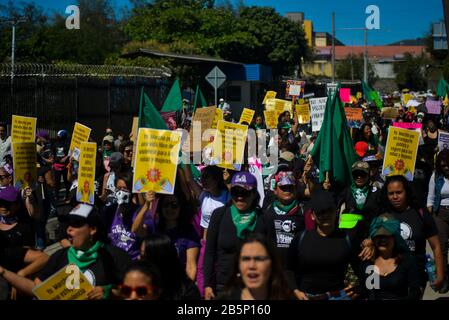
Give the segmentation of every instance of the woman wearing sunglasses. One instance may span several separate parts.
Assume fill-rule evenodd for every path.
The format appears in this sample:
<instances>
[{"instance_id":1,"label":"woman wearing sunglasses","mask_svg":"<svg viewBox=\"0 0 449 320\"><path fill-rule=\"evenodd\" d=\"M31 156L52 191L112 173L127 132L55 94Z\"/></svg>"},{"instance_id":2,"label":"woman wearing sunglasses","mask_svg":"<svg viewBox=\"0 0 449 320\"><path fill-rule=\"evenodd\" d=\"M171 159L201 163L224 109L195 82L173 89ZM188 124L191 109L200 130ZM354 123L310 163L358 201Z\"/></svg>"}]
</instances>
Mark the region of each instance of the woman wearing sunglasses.
<instances>
[{"instance_id":1,"label":"woman wearing sunglasses","mask_svg":"<svg viewBox=\"0 0 449 320\"><path fill-rule=\"evenodd\" d=\"M265 226L261 210L258 206L259 200L259 195L257 191L257 182L255 177L248 172L238 172L232 177L231 186L231 193L232 201L224 207L218 209L213 212L209 226L206 242L206 248L204 262L204 277L205 299L212 299L223 290L224 286L230 278L232 274L232 269L239 244L252 232L258 232L265 233ZM214 277L214 271L216 265L216 277Z\"/></svg>"},{"instance_id":2,"label":"woman wearing sunglasses","mask_svg":"<svg viewBox=\"0 0 449 320\"><path fill-rule=\"evenodd\" d=\"M160 292L161 282L159 272L154 266L145 261L135 261L125 272L123 282L118 288L118 291L113 290L122 300L158 300L160 296Z\"/></svg>"},{"instance_id":3,"label":"woman wearing sunglasses","mask_svg":"<svg viewBox=\"0 0 449 320\"><path fill-rule=\"evenodd\" d=\"M43 269L33 281L10 271L0 267L0 275L19 291L31 296L33 295L32 290L41 283L69 264L75 264L94 287L92 291L88 293L88 298L92 300L104 299L108 298L114 285L118 285L121 281L121 276L131 262L128 255L121 250L113 246L106 244L107 239L105 229L98 214L93 206L85 204L79 204L64 218L67 222L67 233L71 246L61 249L53 254Z\"/></svg>"},{"instance_id":4,"label":"woman wearing sunglasses","mask_svg":"<svg viewBox=\"0 0 449 320\"><path fill-rule=\"evenodd\" d=\"M293 293L289 288L285 278L279 257L273 245L267 238L260 234L250 234L243 242L238 251L237 258L235 259L234 272L232 277L223 293L218 299L235 300L285 300L294 298Z\"/></svg>"},{"instance_id":5,"label":"woman wearing sunglasses","mask_svg":"<svg viewBox=\"0 0 449 320\"><path fill-rule=\"evenodd\" d=\"M179 258L189 278L194 281L196 280L197 270L197 263L200 247L200 239L195 230L192 224L193 217L195 210L193 203L187 200L178 183L175 186L174 195L162 195L159 200L157 210L157 215L159 220L156 229L158 232L166 234L170 237L177 250Z\"/></svg>"}]
</instances>

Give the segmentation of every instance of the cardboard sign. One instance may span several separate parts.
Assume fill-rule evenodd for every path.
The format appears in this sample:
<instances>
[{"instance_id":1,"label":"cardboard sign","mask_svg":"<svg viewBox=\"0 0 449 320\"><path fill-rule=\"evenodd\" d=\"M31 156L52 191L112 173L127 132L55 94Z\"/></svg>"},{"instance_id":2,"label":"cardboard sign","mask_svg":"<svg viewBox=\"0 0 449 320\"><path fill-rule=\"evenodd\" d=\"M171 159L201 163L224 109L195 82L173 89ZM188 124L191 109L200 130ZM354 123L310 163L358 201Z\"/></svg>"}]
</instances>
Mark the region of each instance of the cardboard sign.
<instances>
[{"instance_id":1,"label":"cardboard sign","mask_svg":"<svg viewBox=\"0 0 449 320\"><path fill-rule=\"evenodd\" d=\"M445 149L449 149L449 133L439 131L438 143L439 151L441 151Z\"/></svg>"},{"instance_id":2,"label":"cardboard sign","mask_svg":"<svg viewBox=\"0 0 449 320\"><path fill-rule=\"evenodd\" d=\"M266 104L266 101L269 99L274 99L276 97L277 93L278 92L272 91L267 91L263 101L262 104Z\"/></svg>"},{"instance_id":3,"label":"cardboard sign","mask_svg":"<svg viewBox=\"0 0 449 320\"><path fill-rule=\"evenodd\" d=\"M35 137L37 118L32 117L28 117L13 115L12 118L11 139L12 143L19 142L31 142L35 143Z\"/></svg>"},{"instance_id":4,"label":"cardboard sign","mask_svg":"<svg viewBox=\"0 0 449 320\"><path fill-rule=\"evenodd\" d=\"M399 116L399 112L397 108L393 107L383 107L381 113L383 119L393 120L397 118Z\"/></svg>"},{"instance_id":5,"label":"cardboard sign","mask_svg":"<svg viewBox=\"0 0 449 320\"><path fill-rule=\"evenodd\" d=\"M76 197L77 201L94 205L95 179L96 155L97 145L96 143L84 142L81 145L79 165L78 174L78 183Z\"/></svg>"},{"instance_id":6,"label":"cardboard sign","mask_svg":"<svg viewBox=\"0 0 449 320\"><path fill-rule=\"evenodd\" d=\"M133 179L133 192L138 193L144 193L149 191L153 191L157 193L169 194L173 194L175 185L177 167L179 160L179 153L181 145L181 139L182 133L178 131L163 130L159 130L147 128L139 128Z\"/></svg>"},{"instance_id":7,"label":"cardboard sign","mask_svg":"<svg viewBox=\"0 0 449 320\"><path fill-rule=\"evenodd\" d=\"M324 114L326 106L327 101L327 97L323 97L321 98L314 98L309 100L310 105L310 109L312 124L312 131L315 132L320 131L322 123L324 119Z\"/></svg>"},{"instance_id":8,"label":"cardboard sign","mask_svg":"<svg viewBox=\"0 0 449 320\"><path fill-rule=\"evenodd\" d=\"M353 128L361 128L362 123L363 119L362 114L362 109L360 108L354 108L346 107L344 108L347 120L348 126L348 127Z\"/></svg>"},{"instance_id":9,"label":"cardboard sign","mask_svg":"<svg viewBox=\"0 0 449 320\"><path fill-rule=\"evenodd\" d=\"M36 165L37 161L36 156L36 147L35 142L15 142L17 143L12 143L14 176L14 186L20 189L24 189L28 187L33 187L37 180L37 169Z\"/></svg>"},{"instance_id":10,"label":"cardboard sign","mask_svg":"<svg viewBox=\"0 0 449 320\"><path fill-rule=\"evenodd\" d=\"M216 165L223 168L240 171L240 167L243 162L244 152L247 134L248 126L224 121L219 121L217 127L217 132L214 140L213 149L213 158L211 165Z\"/></svg>"},{"instance_id":11,"label":"cardboard sign","mask_svg":"<svg viewBox=\"0 0 449 320\"><path fill-rule=\"evenodd\" d=\"M265 112L264 110L264 115L266 127L269 129L274 129L277 127L278 121L277 117L276 116L276 112L273 110L266 110Z\"/></svg>"},{"instance_id":12,"label":"cardboard sign","mask_svg":"<svg viewBox=\"0 0 449 320\"><path fill-rule=\"evenodd\" d=\"M350 88L340 88L340 98L342 102L346 103L350 103L351 101L351 99Z\"/></svg>"},{"instance_id":13,"label":"cardboard sign","mask_svg":"<svg viewBox=\"0 0 449 320\"><path fill-rule=\"evenodd\" d=\"M139 118L137 117L133 117L132 127L130 140L134 142L134 144L135 144L137 140L138 126Z\"/></svg>"},{"instance_id":14,"label":"cardboard sign","mask_svg":"<svg viewBox=\"0 0 449 320\"><path fill-rule=\"evenodd\" d=\"M382 174L386 176L395 175L404 175L408 181L412 181L414 173L416 159L418 147L419 133L414 131L390 126L387 142L382 170Z\"/></svg>"},{"instance_id":15,"label":"cardboard sign","mask_svg":"<svg viewBox=\"0 0 449 320\"><path fill-rule=\"evenodd\" d=\"M306 124L310 122L311 118L310 113L309 104L299 104L301 105L296 105L295 107L298 118L299 125L300 124Z\"/></svg>"},{"instance_id":16,"label":"cardboard sign","mask_svg":"<svg viewBox=\"0 0 449 320\"><path fill-rule=\"evenodd\" d=\"M86 277L75 264L69 264L61 269L53 275L33 289L33 294L40 300L88 300L87 294L94 289L93 287Z\"/></svg>"},{"instance_id":17,"label":"cardboard sign","mask_svg":"<svg viewBox=\"0 0 449 320\"><path fill-rule=\"evenodd\" d=\"M80 149L81 147L81 143L86 142L88 142L91 130L90 128L81 124L77 122L76 122L73 130L69 151L70 149L71 154L75 154L79 155ZM74 158L78 158L76 157L74 156ZM79 159L74 159L77 160Z\"/></svg>"},{"instance_id":18,"label":"cardboard sign","mask_svg":"<svg viewBox=\"0 0 449 320\"><path fill-rule=\"evenodd\" d=\"M198 108L195 113L193 117L192 124L189 135L190 137L190 145L192 148L193 152L198 152L202 150L208 143L208 141L203 141L202 138L206 130L213 128L213 124L217 117L217 109L218 111L218 117L220 117L220 111L222 111L214 106L210 107ZM199 130L200 135L198 135L196 128L201 129ZM216 129L216 123L215 126Z\"/></svg>"},{"instance_id":19,"label":"cardboard sign","mask_svg":"<svg viewBox=\"0 0 449 320\"><path fill-rule=\"evenodd\" d=\"M254 116L255 112L254 110L246 108L244 108L241 115L239 122L241 124L242 122L246 122L249 126L250 125Z\"/></svg>"},{"instance_id":20,"label":"cardboard sign","mask_svg":"<svg viewBox=\"0 0 449 320\"><path fill-rule=\"evenodd\" d=\"M428 100L426 102L426 108L428 113L431 114L438 114L438 116L441 112L441 102L437 100L438 101Z\"/></svg>"},{"instance_id":21,"label":"cardboard sign","mask_svg":"<svg viewBox=\"0 0 449 320\"><path fill-rule=\"evenodd\" d=\"M224 120L223 119L223 112L220 108L216 108L215 111L215 116L213 121L211 125L211 128L216 130L218 121Z\"/></svg>"}]
</instances>

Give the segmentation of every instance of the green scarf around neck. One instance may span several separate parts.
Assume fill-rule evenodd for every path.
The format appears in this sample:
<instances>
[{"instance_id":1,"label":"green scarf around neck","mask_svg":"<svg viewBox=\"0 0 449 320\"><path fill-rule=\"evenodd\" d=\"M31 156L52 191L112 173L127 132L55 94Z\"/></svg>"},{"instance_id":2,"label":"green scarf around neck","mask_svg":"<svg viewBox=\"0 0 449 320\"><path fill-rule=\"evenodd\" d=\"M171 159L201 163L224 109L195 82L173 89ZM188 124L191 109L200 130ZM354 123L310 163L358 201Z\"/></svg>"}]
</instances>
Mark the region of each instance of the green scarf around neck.
<instances>
[{"instance_id":1,"label":"green scarf around neck","mask_svg":"<svg viewBox=\"0 0 449 320\"><path fill-rule=\"evenodd\" d=\"M78 266L83 273L87 267L93 263L97 261L98 255L98 250L104 246L104 244L98 241L97 241L93 246L86 251L77 250L73 247L70 247L68 251L68 260L70 264L74 264Z\"/></svg>"},{"instance_id":2,"label":"green scarf around neck","mask_svg":"<svg viewBox=\"0 0 449 320\"><path fill-rule=\"evenodd\" d=\"M273 202L274 209L277 214L284 214L284 215L290 212L299 202L298 200L294 200L290 205L285 205L281 204L279 200L275 200L274 204Z\"/></svg>"},{"instance_id":3,"label":"green scarf around neck","mask_svg":"<svg viewBox=\"0 0 449 320\"><path fill-rule=\"evenodd\" d=\"M365 204L369 190L369 185L365 186L362 188L358 188L355 183L352 183L351 187L351 191L354 198L356 202L356 206L358 210L362 210Z\"/></svg>"},{"instance_id":4,"label":"green scarf around neck","mask_svg":"<svg viewBox=\"0 0 449 320\"><path fill-rule=\"evenodd\" d=\"M233 204L230 209L231 209L232 220L237 230L237 235L239 239L244 239L248 233L254 231L256 225L257 217L256 211L243 211L245 212L239 211Z\"/></svg>"}]
</instances>

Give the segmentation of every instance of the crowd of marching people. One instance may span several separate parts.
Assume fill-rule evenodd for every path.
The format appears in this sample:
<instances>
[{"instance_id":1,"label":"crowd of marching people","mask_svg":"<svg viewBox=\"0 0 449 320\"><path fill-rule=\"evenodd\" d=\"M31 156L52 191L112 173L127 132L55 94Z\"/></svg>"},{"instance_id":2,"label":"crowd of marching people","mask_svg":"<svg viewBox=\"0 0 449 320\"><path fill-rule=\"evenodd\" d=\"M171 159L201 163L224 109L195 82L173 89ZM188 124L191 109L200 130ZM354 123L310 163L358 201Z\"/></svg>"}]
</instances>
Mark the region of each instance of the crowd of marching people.
<instances>
[{"instance_id":1,"label":"crowd of marching people","mask_svg":"<svg viewBox=\"0 0 449 320\"><path fill-rule=\"evenodd\" d=\"M296 113L287 111L279 115L276 135L266 141L271 144L277 143L279 151L278 164L264 179L264 189L260 190L255 176L249 172L247 160L238 172L213 165L178 164L174 194L133 193L133 156L135 145L126 133L115 136L113 130L108 128L97 152L94 205L77 202L78 164L69 149L70 139L68 128L58 131L54 140L43 130L36 133L37 179L36 184L20 188L13 185L14 170L7 125L0 124L0 299L32 299L34 289L68 264L75 264L94 287L88 294L88 299L177 300L223 299L240 300L362 300L422 299L428 282L439 295L449 291L448 268L449 214L449 149L438 150L438 134L448 129L447 108L436 114L384 100L398 111L394 119L386 119L377 107L361 99L358 106L363 108L363 123L360 128L350 129L354 150L358 158L351 166L349 184L340 185L331 179L320 179L319 167L310 155L318 134L307 125L299 124ZM390 126L394 122L422 123L422 142L419 146L412 182L401 175L383 176L381 170ZM268 133L263 114L256 113L250 127ZM188 127L190 117L184 115L179 126ZM429 272L429 254L434 258L434 273Z\"/></svg>"}]
</instances>

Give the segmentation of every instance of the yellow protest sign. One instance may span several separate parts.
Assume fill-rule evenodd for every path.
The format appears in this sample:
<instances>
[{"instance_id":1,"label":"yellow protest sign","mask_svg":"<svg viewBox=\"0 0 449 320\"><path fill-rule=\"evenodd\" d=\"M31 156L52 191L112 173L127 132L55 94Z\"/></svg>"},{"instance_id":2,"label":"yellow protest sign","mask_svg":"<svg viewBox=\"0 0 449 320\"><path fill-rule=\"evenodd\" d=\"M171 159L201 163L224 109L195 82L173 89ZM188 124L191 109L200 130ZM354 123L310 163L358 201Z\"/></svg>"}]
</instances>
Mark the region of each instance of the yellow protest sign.
<instances>
[{"instance_id":1,"label":"yellow protest sign","mask_svg":"<svg viewBox=\"0 0 449 320\"><path fill-rule=\"evenodd\" d=\"M150 191L166 194L173 194L175 185L177 165L178 164L182 133L178 131L161 130L144 128L139 129L136 153L136 157L134 166L133 187L133 192L142 193Z\"/></svg>"},{"instance_id":2,"label":"yellow protest sign","mask_svg":"<svg viewBox=\"0 0 449 320\"><path fill-rule=\"evenodd\" d=\"M284 100L280 99L275 99L275 110L278 116L285 111L289 111L291 114L291 105L292 105L291 101Z\"/></svg>"},{"instance_id":3,"label":"yellow protest sign","mask_svg":"<svg viewBox=\"0 0 449 320\"><path fill-rule=\"evenodd\" d=\"M240 167L243 162L244 152L248 126L224 121L219 121L217 125L217 132L214 140L213 149L213 159L211 164L214 164L220 167L233 170L240 170Z\"/></svg>"},{"instance_id":4,"label":"yellow protest sign","mask_svg":"<svg viewBox=\"0 0 449 320\"><path fill-rule=\"evenodd\" d=\"M216 129L218 121L223 120L223 111L221 109L217 108L215 110L215 116L211 126L212 129Z\"/></svg>"},{"instance_id":5,"label":"yellow protest sign","mask_svg":"<svg viewBox=\"0 0 449 320\"><path fill-rule=\"evenodd\" d=\"M246 108L244 108L241 115L239 122L240 124L244 122L245 122L249 125L250 125L254 116L255 112L256 111Z\"/></svg>"},{"instance_id":6,"label":"yellow protest sign","mask_svg":"<svg viewBox=\"0 0 449 320\"><path fill-rule=\"evenodd\" d=\"M137 140L138 125L139 119L138 117L133 117L132 127L130 140L134 142L134 144Z\"/></svg>"},{"instance_id":7,"label":"yellow protest sign","mask_svg":"<svg viewBox=\"0 0 449 320\"><path fill-rule=\"evenodd\" d=\"M265 112L264 110L264 115L266 127L269 129L275 129L277 126L278 120L276 116L276 112L273 110L266 110Z\"/></svg>"},{"instance_id":8,"label":"yellow protest sign","mask_svg":"<svg viewBox=\"0 0 449 320\"><path fill-rule=\"evenodd\" d=\"M359 99L361 99L363 96L362 92L357 92L356 94L356 98Z\"/></svg>"},{"instance_id":9,"label":"yellow protest sign","mask_svg":"<svg viewBox=\"0 0 449 320\"><path fill-rule=\"evenodd\" d=\"M36 154L36 146L34 142L18 142L16 143L12 143L13 153L14 182L14 186L17 188L22 189L33 186L36 181L37 170L36 163L37 165Z\"/></svg>"},{"instance_id":10,"label":"yellow protest sign","mask_svg":"<svg viewBox=\"0 0 449 320\"><path fill-rule=\"evenodd\" d=\"M277 93L274 91L267 91L263 101L262 104L265 104L268 99L274 99L276 97Z\"/></svg>"},{"instance_id":11,"label":"yellow protest sign","mask_svg":"<svg viewBox=\"0 0 449 320\"><path fill-rule=\"evenodd\" d=\"M402 100L403 98L403 104L406 105L409 100L413 98L413 95L406 93L408 94L403 94Z\"/></svg>"},{"instance_id":12,"label":"yellow protest sign","mask_svg":"<svg viewBox=\"0 0 449 320\"><path fill-rule=\"evenodd\" d=\"M88 142L89 137L90 135L91 129L77 122L76 121L73 131L71 139L70 147L69 149L73 156L74 156L75 160L79 160L79 154L82 142Z\"/></svg>"},{"instance_id":13,"label":"yellow protest sign","mask_svg":"<svg viewBox=\"0 0 449 320\"><path fill-rule=\"evenodd\" d=\"M32 117L28 117L13 115L12 117L11 140L13 143L18 142L35 142L35 137L37 118Z\"/></svg>"},{"instance_id":14,"label":"yellow protest sign","mask_svg":"<svg viewBox=\"0 0 449 320\"><path fill-rule=\"evenodd\" d=\"M88 300L87 294L94 289L93 287L86 277L75 264L69 264L61 269L53 275L33 289L33 294L40 300Z\"/></svg>"},{"instance_id":15,"label":"yellow protest sign","mask_svg":"<svg viewBox=\"0 0 449 320\"><path fill-rule=\"evenodd\" d=\"M206 141L202 140L203 135L206 130L213 128L213 124L215 120L215 129L216 127L216 122L217 110L222 111L214 106L208 107L198 108L195 113L193 117L192 123L189 134L190 138L190 145L194 153L202 150L209 143L210 135ZM218 117L220 117L221 113L218 113ZM199 137L196 133L200 133ZM195 129L198 128L199 132ZM200 143L194 143L198 141ZM198 149L201 148L201 150Z\"/></svg>"},{"instance_id":16,"label":"yellow protest sign","mask_svg":"<svg viewBox=\"0 0 449 320\"><path fill-rule=\"evenodd\" d=\"M310 112L309 105L307 104L300 104L295 106L296 111L298 118L299 125L300 124L305 124L310 122Z\"/></svg>"},{"instance_id":17,"label":"yellow protest sign","mask_svg":"<svg viewBox=\"0 0 449 320\"><path fill-rule=\"evenodd\" d=\"M96 156L97 147L96 143L84 142L81 145L79 162L78 177L78 183L76 197L77 201L94 205L95 176Z\"/></svg>"},{"instance_id":18,"label":"yellow protest sign","mask_svg":"<svg viewBox=\"0 0 449 320\"><path fill-rule=\"evenodd\" d=\"M265 110L274 111L275 109L275 100L274 98L270 98L265 101Z\"/></svg>"},{"instance_id":19,"label":"yellow protest sign","mask_svg":"<svg viewBox=\"0 0 449 320\"><path fill-rule=\"evenodd\" d=\"M390 126L382 170L383 175L389 176L392 175L401 175L405 176L411 182L413 179L419 139L419 133L415 131Z\"/></svg>"}]
</instances>

